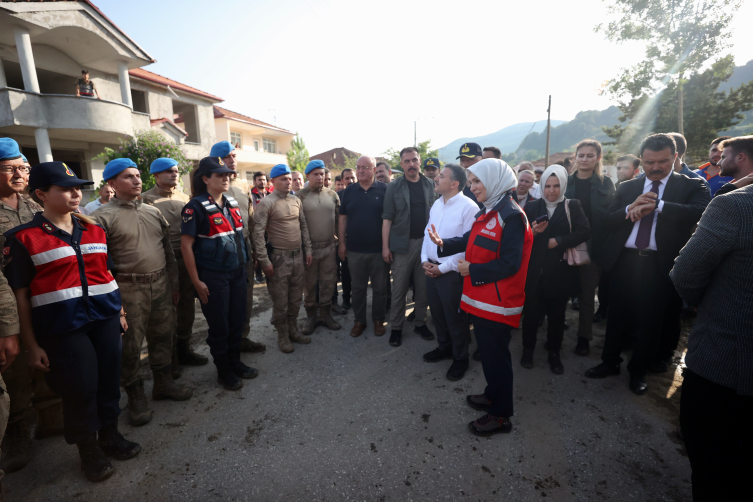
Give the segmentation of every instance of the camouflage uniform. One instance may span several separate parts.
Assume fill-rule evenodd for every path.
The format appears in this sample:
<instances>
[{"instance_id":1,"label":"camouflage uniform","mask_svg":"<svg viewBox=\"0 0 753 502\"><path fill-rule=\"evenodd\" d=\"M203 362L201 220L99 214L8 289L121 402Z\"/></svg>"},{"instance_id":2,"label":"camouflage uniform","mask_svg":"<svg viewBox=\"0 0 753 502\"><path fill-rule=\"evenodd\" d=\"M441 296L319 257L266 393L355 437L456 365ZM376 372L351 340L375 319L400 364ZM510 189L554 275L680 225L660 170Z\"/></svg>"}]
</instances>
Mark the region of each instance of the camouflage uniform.
<instances>
[{"instance_id":1,"label":"camouflage uniform","mask_svg":"<svg viewBox=\"0 0 753 502\"><path fill-rule=\"evenodd\" d=\"M18 317L16 300L12 292L4 275L0 273L0 338L13 336L17 336L20 331L20 326ZM0 437L4 436L8 422L10 410L10 400L5 383L0 374ZM5 473L0 468L0 484ZM19 354L17 358L23 358L23 354ZM2 493L2 488L0 485L0 496Z\"/></svg>"},{"instance_id":2,"label":"camouflage uniform","mask_svg":"<svg viewBox=\"0 0 753 502\"><path fill-rule=\"evenodd\" d=\"M252 237L260 264L262 268L273 265L274 273L272 277L267 279L267 288L273 304L271 323L277 328L279 345L283 352L293 351L289 341L300 343L310 343L309 337L302 337L298 334L296 321L302 299L304 280L304 253L311 253L311 243L305 217L300 199L291 194L280 196L279 192L274 192L260 201L255 211ZM264 236L266 231L271 254L265 245Z\"/></svg>"},{"instance_id":3,"label":"camouflage uniform","mask_svg":"<svg viewBox=\"0 0 753 502\"><path fill-rule=\"evenodd\" d=\"M42 371L29 368L22 346L21 353L6 370L3 375L8 394L12 396L8 422L8 435L28 443L30 449L29 435L32 406L37 410L38 420L35 435L39 438L58 433L62 434L62 400L49 389ZM42 208L27 196L19 195L18 211L4 203L0 203L0 248L4 248L5 238L2 234L9 230L32 220L35 213L42 211ZM28 456L25 461L17 464L9 458L5 458L5 471L11 472L24 466L28 460ZM3 305L12 303L15 312L15 298L9 289L1 301ZM7 284L4 275L2 281Z\"/></svg>"},{"instance_id":4,"label":"camouflage uniform","mask_svg":"<svg viewBox=\"0 0 753 502\"><path fill-rule=\"evenodd\" d=\"M173 324L176 328L174 340L174 352L172 360L173 368L173 377L179 376L180 370L177 359L178 344L181 344L181 352L186 358L186 350L190 351L190 341L195 315L195 291L183 259L180 246L181 242L181 211L190 198L184 193L177 189L171 191L165 190L156 185L141 195L143 202L158 208L169 224L170 228L170 242L177 261L180 298L177 307L171 309L174 315ZM204 361L197 364L204 364L208 361L203 357Z\"/></svg>"},{"instance_id":5,"label":"camouflage uniform","mask_svg":"<svg viewBox=\"0 0 753 502\"><path fill-rule=\"evenodd\" d=\"M302 206L306 219L312 244L312 250L313 260L311 265L305 272L305 289L304 304L307 314L307 322L303 332L309 335L317 325L317 304L316 297L317 281L319 285L319 306L321 315L320 319L329 329L340 329L340 325L331 317L330 310L333 293L337 283L336 238L340 201L337 193L327 188L322 187L316 190L307 186L295 194L302 202Z\"/></svg>"},{"instance_id":6,"label":"camouflage uniform","mask_svg":"<svg viewBox=\"0 0 753 502\"><path fill-rule=\"evenodd\" d=\"M169 224L158 209L142 202L140 198L133 201L127 201L114 197L91 216L104 228L108 236L108 248L114 264L113 272L120 288L124 310L127 316L128 329L123 336L121 383L128 393L132 424L141 425L151 420L151 412L147 409L140 375L141 367L141 348L145 338L148 346L149 362L154 376L153 399L165 398L161 390L164 386L179 397L169 397L177 400L188 399L190 395L187 390L172 383L171 370L174 326L173 307L171 292L179 290L179 278L177 266L171 243Z\"/></svg>"}]
</instances>

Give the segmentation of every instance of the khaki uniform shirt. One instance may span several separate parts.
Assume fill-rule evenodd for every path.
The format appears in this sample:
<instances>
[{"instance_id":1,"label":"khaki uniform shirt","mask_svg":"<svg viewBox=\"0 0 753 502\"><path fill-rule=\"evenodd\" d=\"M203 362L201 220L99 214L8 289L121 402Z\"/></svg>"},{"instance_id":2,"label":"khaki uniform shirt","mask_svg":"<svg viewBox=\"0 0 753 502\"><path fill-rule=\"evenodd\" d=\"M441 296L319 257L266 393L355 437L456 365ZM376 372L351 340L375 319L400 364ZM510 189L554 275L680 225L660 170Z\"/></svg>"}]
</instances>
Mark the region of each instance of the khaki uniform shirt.
<instances>
[{"instance_id":1,"label":"khaki uniform shirt","mask_svg":"<svg viewBox=\"0 0 753 502\"><path fill-rule=\"evenodd\" d=\"M251 251L255 253L255 247L251 238L254 224L254 209L250 193L245 190L246 187L236 179L231 182L231 186L229 190L226 194L232 196L239 204L244 222L243 234L248 243L251 247Z\"/></svg>"},{"instance_id":2,"label":"khaki uniform shirt","mask_svg":"<svg viewBox=\"0 0 753 502\"><path fill-rule=\"evenodd\" d=\"M186 194L179 190L175 189L171 191L164 190L155 184L155 186L140 195L145 204L152 205L158 209L167 221L170 227L170 241L176 258L181 258L181 224L182 218L181 211L185 205L190 199Z\"/></svg>"},{"instance_id":3,"label":"khaki uniform shirt","mask_svg":"<svg viewBox=\"0 0 753 502\"><path fill-rule=\"evenodd\" d=\"M90 216L106 230L109 253L114 263L113 273L140 274L156 273L165 268L173 291L178 291L178 269L170 238L170 225L158 209L142 202L140 198L130 202L114 197Z\"/></svg>"},{"instance_id":4,"label":"khaki uniform shirt","mask_svg":"<svg viewBox=\"0 0 753 502\"><path fill-rule=\"evenodd\" d=\"M296 195L302 202L303 211L305 215L310 237L313 244L330 243L334 243L337 230L337 223L338 219L340 202L339 197L335 191L322 187L317 190L308 187L296 192Z\"/></svg>"},{"instance_id":5,"label":"khaki uniform shirt","mask_svg":"<svg viewBox=\"0 0 753 502\"><path fill-rule=\"evenodd\" d=\"M256 208L254 216L254 226L252 236L258 259L262 267L271 265L265 244L264 233L266 232L270 245L274 248L282 250L295 250L303 246L305 254L311 254L311 242L305 216L302 207L301 200L293 195L280 196L279 192L274 192L261 200Z\"/></svg>"},{"instance_id":6,"label":"khaki uniform shirt","mask_svg":"<svg viewBox=\"0 0 753 502\"><path fill-rule=\"evenodd\" d=\"M19 201L18 210L0 201L0 249L4 248L5 238L3 234L9 230L32 220L35 213L42 212L42 208L29 197L25 195L18 195ZM0 273L0 338L19 334L20 328L15 297L4 275Z\"/></svg>"}]
</instances>

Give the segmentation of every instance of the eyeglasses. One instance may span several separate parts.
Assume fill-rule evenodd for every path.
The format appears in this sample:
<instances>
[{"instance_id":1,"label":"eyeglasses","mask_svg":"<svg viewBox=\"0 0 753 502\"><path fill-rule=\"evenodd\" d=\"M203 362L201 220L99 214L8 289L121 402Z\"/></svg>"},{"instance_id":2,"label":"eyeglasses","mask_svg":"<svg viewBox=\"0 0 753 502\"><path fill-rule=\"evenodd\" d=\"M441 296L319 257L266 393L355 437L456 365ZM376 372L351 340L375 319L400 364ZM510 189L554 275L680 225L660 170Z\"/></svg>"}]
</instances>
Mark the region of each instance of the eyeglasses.
<instances>
[{"instance_id":1,"label":"eyeglasses","mask_svg":"<svg viewBox=\"0 0 753 502\"><path fill-rule=\"evenodd\" d=\"M12 174L16 171L18 171L23 174L29 174L30 170L28 166L22 165L24 166L0 166L0 172L2 172L6 174Z\"/></svg>"}]
</instances>

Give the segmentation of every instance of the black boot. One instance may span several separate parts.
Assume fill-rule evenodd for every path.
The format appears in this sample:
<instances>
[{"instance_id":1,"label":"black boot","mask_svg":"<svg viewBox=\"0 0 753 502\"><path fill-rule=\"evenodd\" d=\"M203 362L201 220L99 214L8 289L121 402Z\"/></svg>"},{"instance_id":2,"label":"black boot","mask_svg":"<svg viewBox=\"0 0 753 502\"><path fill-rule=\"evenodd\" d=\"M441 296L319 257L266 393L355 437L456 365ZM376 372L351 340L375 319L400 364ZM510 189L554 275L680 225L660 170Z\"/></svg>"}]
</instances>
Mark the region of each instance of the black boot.
<instances>
[{"instance_id":1,"label":"black boot","mask_svg":"<svg viewBox=\"0 0 753 502\"><path fill-rule=\"evenodd\" d=\"M112 457L117 460L127 460L134 457L139 454L141 450L141 446L137 443L126 440L123 435L119 433L117 426L117 421L112 424L101 428L98 434L98 438L99 446L105 455Z\"/></svg>"},{"instance_id":2,"label":"black boot","mask_svg":"<svg viewBox=\"0 0 753 502\"><path fill-rule=\"evenodd\" d=\"M91 434L89 437L77 443L81 460L81 468L84 472L88 480L94 482L102 481L110 477L114 472L114 468L100 448L96 438L95 434Z\"/></svg>"},{"instance_id":3,"label":"black boot","mask_svg":"<svg viewBox=\"0 0 753 502\"><path fill-rule=\"evenodd\" d=\"M243 383L235 374L232 370L230 361L227 355L223 357L215 359L214 362L217 368L218 374L218 381L226 390L237 390L242 389Z\"/></svg>"},{"instance_id":4,"label":"black boot","mask_svg":"<svg viewBox=\"0 0 753 502\"><path fill-rule=\"evenodd\" d=\"M252 379L259 375L257 370L244 364L240 359L240 352L231 352L229 356L230 362L230 367L232 372L238 377L244 379Z\"/></svg>"},{"instance_id":5,"label":"black boot","mask_svg":"<svg viewBox=\"0 0 753 502\"><path fill-rule=\"evenodd\" d=\"M555 374L561 374L564 372L564 368L561 362L560 356L559 352L549 352L548 359L549 364L551 372Z\"/></svg>"},{"instance_id":6,"label":"black boot","mask_svg":"<svg viewBox=\"0 0 753 502\"><path fill-rule=\"evenodd\" d=\"M574 353L578 355L585 356L589 355L590 351L590 344L588 339L581 337L579 337Z\"/></svg>"},{"instance_id":7,"label":"black boot","mask_svg":"<svg viewBox=\"0 0 753 502\"><path fill-rule=\"evenodd\" d=\"M522 367L529 369L533 368L533 354L534 350L530 349L524 348L520 363Z\"/></svg>"}]
</instances>

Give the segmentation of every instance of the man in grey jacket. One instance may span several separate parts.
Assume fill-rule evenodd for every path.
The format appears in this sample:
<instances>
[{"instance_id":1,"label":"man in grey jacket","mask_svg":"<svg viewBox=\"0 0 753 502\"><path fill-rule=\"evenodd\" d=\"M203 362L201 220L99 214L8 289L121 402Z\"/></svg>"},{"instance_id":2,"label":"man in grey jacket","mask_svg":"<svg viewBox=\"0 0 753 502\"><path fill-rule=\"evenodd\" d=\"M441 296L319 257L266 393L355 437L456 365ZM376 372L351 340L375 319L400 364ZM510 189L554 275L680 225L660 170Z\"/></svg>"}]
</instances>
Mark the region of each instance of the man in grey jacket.
<instances>
[{"instance_id":1,"label":"man in grey jacket","mask_svg":"<svg viewBox=\"0 0 753 502\"><path fill-rule=\"evenodd\" d=\"M383 220L382 235L382 255L385 262L391 265L393 281L391 310L391 334L389 342L391 346L400 346L402 339L402 329L405 318L406 295L412 279L414 284L415 320L415 332L426 340L434 340L434 335L425 324L428 304L425 277L421 260L421 248L431 206L436 198L434 190L434 183L420 172L421 162L418 150L414 147L407 147L400 152L401 164L404 175L387 185L382 216Z\"/></svg>"},{"instance_id":2,"label":"man in grey jacket","mask_svg":"<svg viewBox=\"0 0 753 502\"><path fill-rule=\"evenodd\" d=\"M749 453L753 443L753 431L749 422L753 414L753 296L750 291L753 280L753 185L713 198L702 217L697 230L680 253L670 276L678 293L692 307L698 308L697 319L688 340L685 371L681 398L680 423L692 469L693 501L734 500L750 489L744 486L753 468L753 459ZM729 152L742 162L753 166L753 136L746 141L728 141Z\"/></svg>"}]
</instances>

